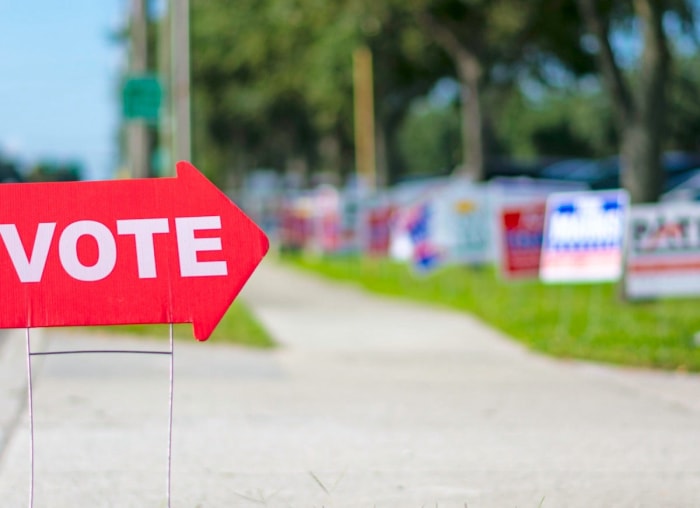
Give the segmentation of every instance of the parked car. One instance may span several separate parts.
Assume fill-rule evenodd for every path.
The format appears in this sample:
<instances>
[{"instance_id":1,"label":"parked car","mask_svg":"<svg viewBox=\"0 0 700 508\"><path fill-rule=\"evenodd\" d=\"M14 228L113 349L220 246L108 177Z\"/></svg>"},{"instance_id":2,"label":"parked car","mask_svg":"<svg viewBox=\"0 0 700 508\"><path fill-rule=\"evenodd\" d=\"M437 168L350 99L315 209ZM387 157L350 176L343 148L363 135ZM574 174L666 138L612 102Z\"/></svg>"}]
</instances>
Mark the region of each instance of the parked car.
<instances>
[{"instance_id":1,"label":"parked car","mask_svg":"<svg viewBox=\"0 0 700 508\"><path fill-rule=\"evenodd\" d=\"M570 159L553 164L544 168L539 174L540 178L565 180L587 183L592 190L601 190L621 187L621 160L618 155L603 159ZM667 191L675 187L687 179L690 173L700 168L700 154L684 152L671 152L663 153L662 160L663 168L666 174L664 189Z\"/></svg>"},{"instance_id":2,"label":"parked car","mask_svg":"<svg viewBox=\"0 0 700 508\"><path fill-rule=\"evenodd\" d=\"M585 184L594 189L606 188L606 186L617 181L619 173L619 160L617 156L605 159L595 159L577 158L560 161L545 167L539 173L539 178L553 180L570 181Z\"/></svg>"},{"instance_id":3,"label":"parked car","mask_svg":"<svg viewBox=\"0 0 700 508\"><path fill-rule=\"evenodd\" d=\"M668 152L664 154L664 165L666 173L665 190L668 191L679 186L691 178L696 171L700 170L700 154L680 152Z\"/></svg>"},{"instance_id":4,"label":"parked car","mask_svg":"<svg viewBox=\"0 0 700 508\"><path fill-rule=\"evenodd\" d=\"M661 201L700 201L700 168L677 175L673 180L677 183L668 189L661 197Z\"/></svg>"},{"instance_id":5,"label":"parked car","mask_svg":"<svg viewBox=\"0 0 700 508\"><path fill-rule=\"evenodd\" d=\"M521 160L504 157L488 158L485 165L485 179L489 180L500 177L537 177L542 169L552 164L553 159L547 158L528 160Z\"/></svg>"}]
</instances>

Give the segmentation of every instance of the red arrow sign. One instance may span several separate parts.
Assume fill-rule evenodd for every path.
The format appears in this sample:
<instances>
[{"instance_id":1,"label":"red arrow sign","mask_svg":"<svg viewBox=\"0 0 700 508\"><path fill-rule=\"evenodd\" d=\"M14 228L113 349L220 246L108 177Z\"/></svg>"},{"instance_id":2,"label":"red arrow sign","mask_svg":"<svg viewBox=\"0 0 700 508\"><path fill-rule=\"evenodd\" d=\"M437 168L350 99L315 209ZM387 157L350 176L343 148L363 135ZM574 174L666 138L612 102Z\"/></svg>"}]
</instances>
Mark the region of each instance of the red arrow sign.
<instances>
[{"instance_id":1,"label":"red arrow sign","mask_svg":"<svg viewBox=\"0 0 700 508\"><path fill-rule=\"evenodd\" d=\"M142 179L110 181L0 185L0 328L157 323L193 323L195 338L206 340L267 251L269 244L266 235L221 192L188 162L178 162L176 178Z\"/></svg>"}]
</instances>

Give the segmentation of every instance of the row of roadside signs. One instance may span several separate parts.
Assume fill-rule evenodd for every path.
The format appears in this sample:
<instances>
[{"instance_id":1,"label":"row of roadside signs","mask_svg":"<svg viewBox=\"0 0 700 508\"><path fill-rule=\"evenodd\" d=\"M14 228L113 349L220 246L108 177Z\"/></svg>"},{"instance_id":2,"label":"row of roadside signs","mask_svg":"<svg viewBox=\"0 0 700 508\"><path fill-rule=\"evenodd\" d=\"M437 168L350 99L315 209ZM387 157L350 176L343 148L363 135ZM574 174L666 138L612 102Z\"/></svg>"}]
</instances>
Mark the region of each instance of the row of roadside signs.
<instances>
[{"instance_id":1,"label":"row of roadside signs","mask_svg":"<svg viewBox=\"0 0 700 508\"><path fill-rule=\"evenodd\" d=\"M316 251L329 253L347 251L353 247L370 256L388 256L411 263L418 272L426 273L448 264L484 264L497 261L504 279L540 278L544 283L591 283L623 280L628 297L642 299L666 296L700 295L700 204L682 203L630 206L628 195L624 190L596 191L539 189L502 186L499 193L490 187L464 182L447 181L420 192L410 189L395 193L393 197L374 197L363 204L342 199L325 188L317 206L309 205L309 215L316 209L316 229L320 234L311 244Z\"/></svg>"},{"instance_id":2,"label":"row of roadside signs","mask_svg":"<svg viewBox=\"0 0 700 508\"><path fill-rule=\"evenodd\" d=\"M632 299L700 295L700 203L666 203L630 206L627 193L621 190L598 192L554 193L544 202L502 208L504 248L502 261L503 273L510 277L535 276L548 283L602 282L623 280L626 295Z\"/></svg>"}]
</instances>

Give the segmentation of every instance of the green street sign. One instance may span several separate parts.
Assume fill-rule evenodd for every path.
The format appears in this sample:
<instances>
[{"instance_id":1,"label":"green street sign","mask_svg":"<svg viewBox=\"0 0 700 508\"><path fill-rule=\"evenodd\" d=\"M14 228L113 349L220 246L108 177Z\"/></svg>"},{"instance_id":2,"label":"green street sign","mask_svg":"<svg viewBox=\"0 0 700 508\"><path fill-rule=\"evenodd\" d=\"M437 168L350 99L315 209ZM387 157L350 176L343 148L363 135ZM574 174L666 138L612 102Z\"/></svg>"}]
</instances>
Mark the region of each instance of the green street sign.
<instances>
[{"instance_id":1,"label":"green street sign","mask_svg":"<svg viewBox=\"0 0 700 508\"><path fill-rule=\"evenodd\" d=\"M148 122L157 122L159 117L162 100L162 88L160 82L156 76L150 75L138 75L127 78L122 89L122 95L123 115L126 120L144 120Z\"/></svg>"}]
</instances>

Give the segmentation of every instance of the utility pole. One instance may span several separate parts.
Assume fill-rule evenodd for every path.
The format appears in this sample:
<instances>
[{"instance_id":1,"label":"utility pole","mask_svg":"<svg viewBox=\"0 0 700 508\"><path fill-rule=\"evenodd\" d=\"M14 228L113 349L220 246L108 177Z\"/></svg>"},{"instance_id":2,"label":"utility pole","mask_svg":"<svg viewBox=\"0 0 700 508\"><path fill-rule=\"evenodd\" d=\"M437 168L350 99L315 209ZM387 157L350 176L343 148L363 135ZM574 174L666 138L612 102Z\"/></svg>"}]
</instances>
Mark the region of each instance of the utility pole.
<instances>
[{"instance_id":1,"label":"utility pole","mask_svg":"<svg viewBox=\"0 0 700 508\"><path fill-rule=\"evenodd\" d=\"M158 74L164 93L164 99L161 105L158 127L159 151L161 167L160 176L174 176L175 170L173 147L173 121L171 96L172 92L171 80L172 72L172 56L171 45L172 41L171 16L171 7L166 5L159 21L158 42Z\"/></svg>"},{"instance_id":2,"label":"utility pole","mask_svg":"<svg viewBox=\"0 0 700 508\"><path fill-rule=\"evenodd\" d=\"M148 61L147 56L147 25L146 0L131 0L130 27L130 45L129 73L135 76L144 74L147 70ZM142 178L149 176L149 151L148 126L144 119L131 119L126 125L127 143L127 156L131 177Z\"/></svg>"},{"instance_id":3,"label":"utility pole","mask_svg":"<svg viewBox=\"0 0 700 508\"><path fill-rule=\"evenodd\" d=\"M362 182L370 190L374 190L376 186L376 160L373 87L372 53L368 47L362 46L354 51L353 58L354 104L354 129L356 160L356 171Z\"/></svg>"},{"instance_id":4,"label":"utility pole","mask_svg":"<svg viewBox=\"0 0 700 508\"><path fill-rule=\"evenodd\" d=\"M172 73L170 86L173 117L174 121L173 152L174 161L186 160L191 162L191 129L190 96L190 43L189 12L189 0L170 0L170 19L172 30L172 54L171 69Z\"/></svg>"}]
</instances>

